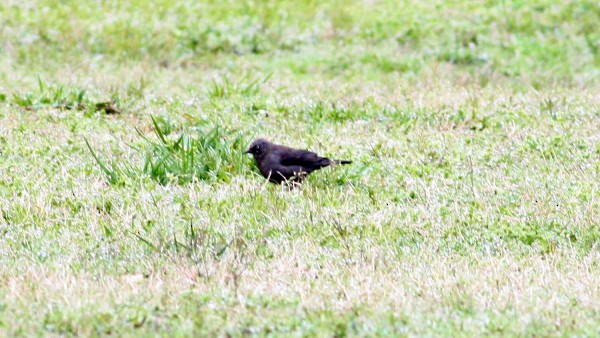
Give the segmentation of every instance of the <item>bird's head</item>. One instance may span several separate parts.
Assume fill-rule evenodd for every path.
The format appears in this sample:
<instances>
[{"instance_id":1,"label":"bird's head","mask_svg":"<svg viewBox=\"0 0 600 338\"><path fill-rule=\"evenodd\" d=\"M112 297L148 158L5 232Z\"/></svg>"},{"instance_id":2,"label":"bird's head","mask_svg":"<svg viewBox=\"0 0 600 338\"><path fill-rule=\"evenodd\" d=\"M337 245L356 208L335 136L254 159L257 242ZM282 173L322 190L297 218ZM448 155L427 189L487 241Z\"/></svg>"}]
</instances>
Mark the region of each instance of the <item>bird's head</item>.
<instances>
[{"instance_id":1,"label":"bird's head","mask_svg":"<svg viewBox=\"0 0 600 338\"><path fill-rule=\"evenodd\" d=\"M269 147L271 143L265 139L261 138L259 138L252 142L252 143L249 147L245 152L246 153L252 154L254 158L261 157L267 152Z\"/></svg>"}]
</instances>

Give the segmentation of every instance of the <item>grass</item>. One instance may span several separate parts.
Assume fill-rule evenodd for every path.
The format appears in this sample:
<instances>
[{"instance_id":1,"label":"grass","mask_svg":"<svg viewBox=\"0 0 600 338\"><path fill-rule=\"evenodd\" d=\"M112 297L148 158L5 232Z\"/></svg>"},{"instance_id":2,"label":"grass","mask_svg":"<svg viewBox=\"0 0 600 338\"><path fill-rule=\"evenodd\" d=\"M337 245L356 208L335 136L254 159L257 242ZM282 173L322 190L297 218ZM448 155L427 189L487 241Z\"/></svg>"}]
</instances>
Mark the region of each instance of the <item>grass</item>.
<instances>
[{"instance_id":1,"label":"grass","mask_svg":"<svg viewBox=\"0 0 600 338\"><path fill-rule=\"evenodd\" d=\"M139 134L147 143L146 155L143 164L135 164L123 159L118 159L108 165L97 155L87 139L85 139L86 145L98 165L107 177L109 183L118 185L124 184L126 178L133 179L149 177L164 185L171 183L182 184L200 180L209 181L230 181L232 175L243 173L245 145L249 143L242 135L238 135L234 132L224 132L217 126L205 132L197 128L193 130L185 130L178 136L173 139L169 135L174 127L168 119L158 120L152 117L152 121L157 140L153 141L145 136L141 131L137 130Z\"/></svg>"},{"instance_id":2,"label":"grass","mask_svg":"<svg viewBox=\"0 0 600 338\"><path fill-rule=\"evenodd\" d=\"M65 336L243 335L306 336L598 336L600 332L600 226L598 220L600 181L598 50L600 7L593 1L424 2L356 1L343 6L333 1L264 1L259 4L243 1L180 1L78 2L45 0L3 2L0 6L0 60L0 336L60 335ZM267 184L242 151L255 136L353 161L352 165L325 169L310 176L299 190Z\"/></svg>"}]
</instances>

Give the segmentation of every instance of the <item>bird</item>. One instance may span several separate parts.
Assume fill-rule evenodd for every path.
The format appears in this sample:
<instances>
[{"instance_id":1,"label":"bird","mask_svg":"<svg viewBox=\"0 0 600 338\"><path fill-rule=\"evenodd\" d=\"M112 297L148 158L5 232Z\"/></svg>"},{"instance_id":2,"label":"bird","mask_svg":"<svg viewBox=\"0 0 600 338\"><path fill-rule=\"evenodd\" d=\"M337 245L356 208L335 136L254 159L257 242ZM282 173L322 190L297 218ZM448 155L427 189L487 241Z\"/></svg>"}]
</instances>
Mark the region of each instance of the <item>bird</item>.
<instances>
[{"instance_id":1,"label":"bird","mask_svg":"<svg viewBox=\"0 0 600 338\"><path fill-rule=\"evenodd\" d=\"M263 177L273 183L280 184L284 182L288 183L297 184L301 183L306 176L315 171L333 164L351 164L353 161L343 160L334 160L320 156L313 152L306 150L296 149L289 147L272 143L264 138L259 138L253 141L245 153L252 155L259 170Z\"/></svg>"}]
</instances>

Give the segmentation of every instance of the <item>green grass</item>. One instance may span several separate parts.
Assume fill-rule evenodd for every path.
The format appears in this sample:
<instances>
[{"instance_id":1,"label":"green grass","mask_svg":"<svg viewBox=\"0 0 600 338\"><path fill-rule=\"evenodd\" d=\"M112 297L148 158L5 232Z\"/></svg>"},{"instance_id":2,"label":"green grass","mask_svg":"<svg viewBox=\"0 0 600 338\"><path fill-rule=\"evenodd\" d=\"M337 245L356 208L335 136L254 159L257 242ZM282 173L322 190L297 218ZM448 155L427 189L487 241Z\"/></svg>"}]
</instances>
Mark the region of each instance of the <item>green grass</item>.
<instances>
[{"instance_id":1,"label":"green grass","mask_svg":"<svg viewBox=\"0 0 600 338\"><path fill-rule=\"evenodd\" d=\"M600 146L597 127L600 123L599 68L600 6L594 1L471 2L313 1L120 1L6 1L0 4L0 261L0 336L156 336L241 335L310 336L600 336ZM264 136L276 142L354 161L352 165L325 169L310 176L300 188L292 190L266 183L243 152L253 138Z\"/></svg>"},{"instance_id":2,"label":"green grass","mask_svg":"<svg viewBox=\"0 0 600 338\"><path fill-rule=\"evenodd\" d=\"M137 130L142 139L146 140L147 146L146 154L143 164L132 163L129 159L119 159L107 165L95 152L87 139L85 141L90 153L107 177L109 183L117 185L124 184L126 179L136 180L148 177L164 185L171 183L184 184L200 180L205 181L230 181L231 176L242 173L245 163L243 154L249 141L243 135L239 135L235 132L222 132L218 125L207 131L196 128L192 130L185 129L179 136L173 138L169 135L174 127L169 120L158 120L152 117L152 121L157 140L152 140L143 135L141 131ZM134 151L139 151L137 147Z\"/></svg>"}]
</instances>

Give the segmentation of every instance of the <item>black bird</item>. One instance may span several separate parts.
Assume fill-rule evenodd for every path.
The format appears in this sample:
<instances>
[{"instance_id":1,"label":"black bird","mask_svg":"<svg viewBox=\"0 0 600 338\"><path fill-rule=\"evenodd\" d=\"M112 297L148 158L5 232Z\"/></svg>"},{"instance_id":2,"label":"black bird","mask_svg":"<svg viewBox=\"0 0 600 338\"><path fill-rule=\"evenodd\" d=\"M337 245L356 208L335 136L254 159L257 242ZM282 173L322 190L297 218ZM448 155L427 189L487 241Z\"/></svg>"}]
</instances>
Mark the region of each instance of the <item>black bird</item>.
<instances>
[{"instance_id":1,"label":"black bird","mask_svg":"<svg viewBox=\"0 0 600 338\"><path fill-rule=\"evenodd\" d=\"M318 156L316 153L305 150L296 149L272 143L265 139L259 138L252 142L246 153L252 154L261 174L271 182L279 184L283 182L300 183L306 176L314 171L333 164L349 164L353 162L342 160L332 160L328 158Z\"/></svg>"}]
</instances>

